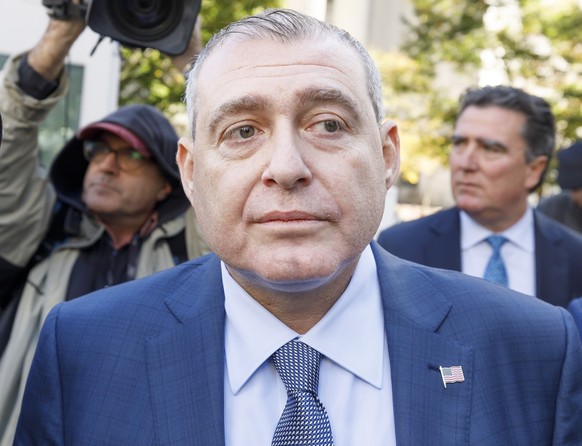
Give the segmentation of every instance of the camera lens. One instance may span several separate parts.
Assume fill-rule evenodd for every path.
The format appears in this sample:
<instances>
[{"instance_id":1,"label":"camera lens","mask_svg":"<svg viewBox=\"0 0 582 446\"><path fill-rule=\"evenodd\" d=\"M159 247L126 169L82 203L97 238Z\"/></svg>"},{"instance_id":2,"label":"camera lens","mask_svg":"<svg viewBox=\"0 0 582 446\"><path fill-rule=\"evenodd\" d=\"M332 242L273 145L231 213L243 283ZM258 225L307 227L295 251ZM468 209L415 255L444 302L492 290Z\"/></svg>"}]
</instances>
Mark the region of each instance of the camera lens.
<instances>
[{"instance_id":1,"label":"camera lens","mask_svg":"<svg viewBox=\"0 0 582 446\"><path fill-rule=\"evenodd\" d=\"M109 0L108 4L108 8L111 19L117 29L126 34L131 35L145 42L157 40L171 33L178 25L184 12L184 4L183 0L128 0L124 1L114 0Z\"/></svg>"},{"instance_id":2,"label":"camera lens","mask_svg":"<svg viewBox=\"0 0 582 446\"><path fill-rule=\"evenodd\" d=\"M201 4L201 0L81 0L88 3L87 24L94 31L102 36L106 36L130 48L152 48L157 49L169 55L181 54L187 49Z\"/></svg>"}]
</instances>

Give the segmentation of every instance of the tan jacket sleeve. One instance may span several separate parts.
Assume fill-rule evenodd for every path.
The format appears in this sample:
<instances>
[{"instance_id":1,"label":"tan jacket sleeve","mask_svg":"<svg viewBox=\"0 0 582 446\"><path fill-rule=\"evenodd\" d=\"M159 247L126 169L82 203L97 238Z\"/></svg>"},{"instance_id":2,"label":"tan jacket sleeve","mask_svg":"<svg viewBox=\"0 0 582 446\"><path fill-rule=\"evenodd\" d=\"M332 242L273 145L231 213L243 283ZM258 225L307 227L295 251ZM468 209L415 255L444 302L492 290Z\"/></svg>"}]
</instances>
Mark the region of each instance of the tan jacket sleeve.
<instances>
[{"instance_id":1,"label":"tan jacket sleeve","mask_svg":"<svg viewBox=\"0 0 582 446\"><path fill-rule=\"evenodd\" d=\"M38 143L39 126L53 107L64 95L68 88L68 80L63 77L57 90L45 100L38 100L24 94L17 85L18 68L21 54L8 59L0 76L0 111L2 115L4 130L3 140L0 149L0 259L18 267L24 266L35 252L47 232L51 213L56 197L53 187L49 183L46 169L40 165Z\"/></svg>"}]
</instances>

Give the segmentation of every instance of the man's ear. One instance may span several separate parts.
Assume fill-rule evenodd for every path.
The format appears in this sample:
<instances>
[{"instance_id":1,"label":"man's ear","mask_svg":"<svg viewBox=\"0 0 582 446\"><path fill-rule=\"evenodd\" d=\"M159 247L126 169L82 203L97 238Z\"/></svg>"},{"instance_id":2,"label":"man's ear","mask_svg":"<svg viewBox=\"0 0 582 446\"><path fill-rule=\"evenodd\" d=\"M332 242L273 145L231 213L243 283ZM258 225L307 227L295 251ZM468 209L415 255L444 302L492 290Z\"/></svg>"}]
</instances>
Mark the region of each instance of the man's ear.
<instances>
[{"instance_id":1,"label":"man's ear","mask_svg":"<svg viewBox=\"0 0 582 446\"><path fill-rule=\"evenodd\" d=\"M176 160L180 173L182 186L187 197L192 203L193 186L194 188L193 179L193 171L194 167L191 152L193 148L193 144L191 139L186 137L179 138Z\"/></svg>"},{"instance_id":2,"label":"man's ear","mask_svg":"<svg viewBox=\"0 0 582 446\"><path fill-rule=\"evenodd\" d=\"M392 121L387 121L382 124L381 129L382 145L385 170L386 186L387 190L394 184L399 174L400 158L400 141L396 123Z\"/></svg>"},{"instance_id":3,"label":"man's ear","mask_svg":"<svg viewBox=\"0 0 582 446\"><path fill-rule=\"evenodd\" d=\"M169 182L169 181L166 180L160 188L158 192L156 197L158 202L165 200L172 191L172 187Z\"/></svg>"},{"instance_id":4,"label":"man's ear","mask_svg":"<svg viewBox=\"0 0 582 446\"><path fill-rule=\"evenodd\" d=\"M528 163L527 170L526 182L525 186L527 190L531 190L533 188L538 184L540 179L546 168L548 163L548 157L542 155L535 158Z\"/></svg>"}]
</instances>

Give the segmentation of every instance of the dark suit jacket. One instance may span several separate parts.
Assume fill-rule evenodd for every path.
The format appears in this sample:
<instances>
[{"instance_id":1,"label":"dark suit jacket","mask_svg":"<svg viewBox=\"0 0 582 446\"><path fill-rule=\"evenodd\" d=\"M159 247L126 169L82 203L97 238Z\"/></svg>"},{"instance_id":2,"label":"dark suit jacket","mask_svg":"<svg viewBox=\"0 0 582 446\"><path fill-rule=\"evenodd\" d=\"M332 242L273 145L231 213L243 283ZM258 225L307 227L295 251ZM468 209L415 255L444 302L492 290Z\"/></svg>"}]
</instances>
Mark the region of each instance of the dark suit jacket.
<instances>
[{"instance_id":1,"label":"dark suit jacket","mask_svg":"<svg viewBox=\"0 0 582 446\"><path fill-rule=\"evenodd\" d=\"M572 315L582 338L582 296L571 301L567 308Z\"/></svg>"},{"instance_id":2,"label":"dark suit jacket","mask_svg":"<svg viewBox=\"0 0 582 446\"><path fill-rule=\"evenodd\" d=\"M383 303L392 381L396 436L399 446L441 445L581 445L582 439L582 348L574 323L566 310L456 272L432 269L398 259L373 243ZM29 378L16 436L16 445L177 445L224 446L224 298L218 258L211 254L149 277L107 289L55 307L46 320ZM459 366L463 367L465 382L444 386L437 366Z\"/></svg>"},{"instance_id":3,"label":"dark suit jacket","mask_svg":"<svg viewBox=\"0 0 582 446\"><path fill-rule=\"evenodd\" d=\"M536 266L536 296L551 304L567 307L569 300L582 295L582 236L570 230L534 209L535 262ZM460 220L458 208L451 208L419 219L395 225L381 232L377 242L388 251L399 257L429 266L461 271Z\"/></svg>"}]
</instances>

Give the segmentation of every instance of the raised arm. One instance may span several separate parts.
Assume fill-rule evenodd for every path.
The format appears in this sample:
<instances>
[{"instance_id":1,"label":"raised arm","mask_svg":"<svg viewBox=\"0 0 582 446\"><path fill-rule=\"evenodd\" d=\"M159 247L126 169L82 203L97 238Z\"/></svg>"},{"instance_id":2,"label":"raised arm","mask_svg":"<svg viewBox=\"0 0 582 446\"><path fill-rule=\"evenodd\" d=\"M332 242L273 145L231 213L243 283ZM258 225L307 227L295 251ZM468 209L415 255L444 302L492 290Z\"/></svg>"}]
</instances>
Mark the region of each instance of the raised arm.
<instances>
[{"instance_id":1,"label":"raised arm","mask_svg":"<svg viewBox=\"0 0 582 446\"><path fill-rule=\"evenodd\" d=\"M29 52L11 56L5 65L0 88L0 110L3 120L4 133L0 153L0 285L4 285L6 279L25 266L43 239L49 226L51 213L55 200L55 194L48 180L46 171L40 164L38 157L38 128L54 105L67 93L68 81L64 76L64 62L71 47L86 25L81 19L65 21L51 19L39 42Z\"/></svg>"}]
</instances>

